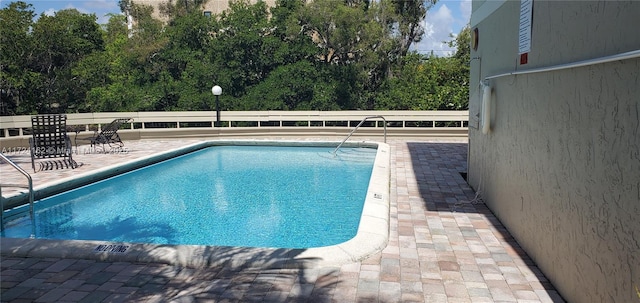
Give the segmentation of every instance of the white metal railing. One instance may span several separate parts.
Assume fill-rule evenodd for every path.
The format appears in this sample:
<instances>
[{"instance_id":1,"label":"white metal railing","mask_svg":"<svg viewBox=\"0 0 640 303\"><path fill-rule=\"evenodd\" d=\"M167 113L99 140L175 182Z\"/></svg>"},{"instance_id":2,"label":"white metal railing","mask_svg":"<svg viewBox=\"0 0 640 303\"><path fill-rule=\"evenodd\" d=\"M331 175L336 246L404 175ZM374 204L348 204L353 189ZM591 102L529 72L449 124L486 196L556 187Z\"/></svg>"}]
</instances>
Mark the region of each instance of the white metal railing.
<instances>
[{"instance_id":1,"label":"white metal railing","mask_svg":"<svg viewBox=\"0 0 640 303\"><path fill-rule=\"evenodd\" d=\"M439 128L444 127L467 128L468 118L468 111L221 111L220 120L225 128L250 126L259 127L285 127L306 128L352 127L364 117L369 116L384 116L387 121L385 126L401 128ZM115 119L124 117L134 119L131 123L126 124L126 128L142 130L149 128L181 128L200 127L214 128L216 117L216 111L183 111L179 112L112 112L67 114L67 126L74 126L80 131L87 131L91 129L99 129L101 124L107 124ZM0 129L3 137L24 136L24 130L31 128L31 116L24 115L20 116L0 116ZM372 127L379 127L379 120Z\"/></svg>"}]
</instances>

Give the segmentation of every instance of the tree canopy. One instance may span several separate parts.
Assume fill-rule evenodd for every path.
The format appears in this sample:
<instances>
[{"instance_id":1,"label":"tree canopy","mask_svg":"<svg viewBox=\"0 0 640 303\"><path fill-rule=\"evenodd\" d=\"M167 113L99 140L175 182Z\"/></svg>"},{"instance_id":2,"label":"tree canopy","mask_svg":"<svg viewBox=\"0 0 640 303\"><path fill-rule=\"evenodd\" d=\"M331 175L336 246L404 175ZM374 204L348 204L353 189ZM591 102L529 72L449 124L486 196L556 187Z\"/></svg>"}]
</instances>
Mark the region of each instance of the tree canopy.
<instances>
[{"instance_id":1,"label":"tree canopy","mask_svg":"<svg viewBox=\"0 0 640 303\"><path fill-rule=\"evenodd\" d=\"M112 14L107 24L99 25L95 14L85 14L73 9L60 10L53 15L36 15L31 5L24 2L12 2L0 11L0 114L7 115L64 112L209 110L213 100L210 90L213 85L222 86L224 92L220 99L223 110L342 110L365 109L396 110L466 109L468 105L469 47L470 29L466 27L448 43L458 51L449 57L420 54L410 50L411 45L419 41L424 29L421 21L435 1L361 0L277 0L274 8L261 1L231 0L229 9L217 15L207 16L199 9L205 0L174 1L159 5L164 21L153 18L153 8L124 0L119 3L123 14ZM136 21L129 27L128 18Z\"/></svg>"}]
</instances>

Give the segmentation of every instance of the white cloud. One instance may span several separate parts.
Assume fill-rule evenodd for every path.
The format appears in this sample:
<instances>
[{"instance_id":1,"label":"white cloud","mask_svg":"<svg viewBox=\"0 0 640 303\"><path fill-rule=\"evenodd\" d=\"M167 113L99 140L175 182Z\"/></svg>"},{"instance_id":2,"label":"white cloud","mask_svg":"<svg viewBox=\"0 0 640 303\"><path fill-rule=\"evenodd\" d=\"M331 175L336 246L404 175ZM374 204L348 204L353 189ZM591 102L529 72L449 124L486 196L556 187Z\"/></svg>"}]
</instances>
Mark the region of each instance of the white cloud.
<instances>
[{"instance_id":1,"label":"white cloud","mask_svg":"<svg viewBox=\"0 0 640 303\"><path fill-rule=\"evenodd\" d=\"M415 45L415 48L418 52L427 54L432 52L438 56L447 56L452 54L456 50L449 47L444 41L451 41L449 34L453 33L452 27L455 21L451 9L448 8L446 4L442 4L435 12L428 11L424 23L425 33L421 41Z\"/></svg>"},{"instance_id":2,"label":"white cloud","mask_svg":"<svg viewBox=\"0 0 640 303\"><path fill-rule=\"evenodd\" d=\"M54 15L56 11L55 9L51 8L50 8L43 12L44 15L49 16L54 16Z\"/></svg>"},{"instance_id":3,"label":"white cloud","mask_svg":"<svg viewBox=\"0 0 640 303\"><path fill-rule=\"evenodd\" d=\"M57 11L65 9L75 9L83 13L87 13L87 10L86 10L79 8L76 7L71 4L67 4L67 5L63 7L58 9L54 8L50 8L44 11L43 13L48 16L54 16Z\"/></svg>"},{"instance_id":4,"label":"white cloud","mask_svg":"<svg viewBox=\"0 0 640 303\"><path fill-rule=\"evenodd\" d=\"M84 14L95 14L97 17L97 24L106 24L110 17L106 14L113 13L118 14L120 12L117 0L93 0L91 1L79 1L67 2L65 5L65 1L35 1L34 4L43 4L49 6L49 8L43 11L43 14L50 16L54 16L57 11L65 9L75 9Z\"/></svg>"},{"instance_id":5,"label":"white cloud","mask_svg":"<svg viewBox=\"0 0 640 303\"><path fill-rule=\"evenodd\" d=\"M462 20L460 20L464 22L463 26L464 26L470 22L470 18L472 10L472 0L462 0L460 3L460 8Z\"/></svg>"},{"instance_id":6,"label":"white cloud","mask_svg":"<svg viewBox=\"0 0 640 303\"><path fill-rule=\"evenodd\" d=\"M117 1L113 0L94 0L92 1L86 1L82 2L83 8L78 10L84 13L95 13L98 18L97 23L100 24L106 24L111 17L106 14L112 13L116 14L120 13L120 10Z\"/></svg>"},{"instance_id":7,"label":"white cloud","mask_svg":"<svg viewBox=\"0 0 640 303\"><path fill-rule=\"evenodd\" d=\"M423 24L425 31L422 41L411 47L419 52L427 54L432 52L438 56L447 56L455 53L455 49L448 46L442 41L449 41L453 39L449 35L457 35L463 27L469 23L472 9L472 0L441 0L428 12Z\"/></svg>"}]
</instances>

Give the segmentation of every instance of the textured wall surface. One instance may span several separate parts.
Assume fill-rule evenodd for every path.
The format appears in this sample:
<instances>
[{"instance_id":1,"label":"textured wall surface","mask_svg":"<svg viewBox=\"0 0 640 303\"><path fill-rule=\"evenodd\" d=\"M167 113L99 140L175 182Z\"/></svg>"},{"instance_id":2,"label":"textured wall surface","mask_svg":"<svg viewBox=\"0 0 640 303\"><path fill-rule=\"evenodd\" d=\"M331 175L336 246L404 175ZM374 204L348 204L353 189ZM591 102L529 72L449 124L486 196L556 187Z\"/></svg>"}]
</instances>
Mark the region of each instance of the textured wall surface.
<instances>
[{"instance_id":1,"label":"textured wall surface","mask_svg":"<svg viewBox=\"0 0 640 303\"><path fill-rule=\"evenodd\" d=\"M470 129L469 181L565 298L570 302L640 302L635 287L640 288L640 59L632 59L544 73L506 76L489 80L492 89L491 132L485 136L477 129ZM481 59L472 61L470 115L479 114L481 109L480 80L492 75L601 57L640 49L640 1L534 1L532 44L528 65L519 65L517 50L519 1L508 1L487 18L477 24L480 34L479 48L470 55Z\"/></svg>"}]
</instances>

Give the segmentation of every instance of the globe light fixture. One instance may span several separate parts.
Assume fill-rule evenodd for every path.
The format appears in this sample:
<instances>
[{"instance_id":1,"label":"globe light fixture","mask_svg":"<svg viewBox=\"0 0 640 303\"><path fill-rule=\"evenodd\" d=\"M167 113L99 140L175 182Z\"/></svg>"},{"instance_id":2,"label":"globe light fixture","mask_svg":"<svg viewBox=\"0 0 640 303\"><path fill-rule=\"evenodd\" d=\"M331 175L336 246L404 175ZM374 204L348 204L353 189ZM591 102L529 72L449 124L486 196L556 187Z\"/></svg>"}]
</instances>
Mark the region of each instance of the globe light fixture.
<instances>
[{"instance_id":1,"label":"globe light fixture","mask_svg":"<svg viewBox=\"0 0 640 303\"><path fill-rule=\"evenodd\" d=\"M219 101L219 97L222 93L222 89L220 86L216 85L214 86L213 86L211 90L213 95L216 97L216 122L214 126L216 127L220 127L220 112Z\"/></svg>"}]
</instances>

